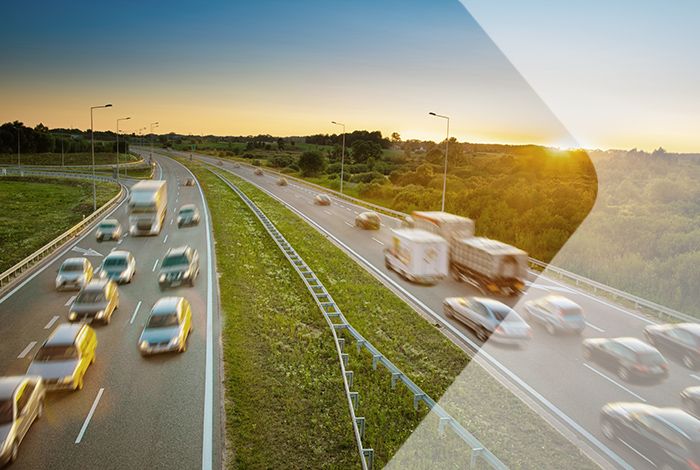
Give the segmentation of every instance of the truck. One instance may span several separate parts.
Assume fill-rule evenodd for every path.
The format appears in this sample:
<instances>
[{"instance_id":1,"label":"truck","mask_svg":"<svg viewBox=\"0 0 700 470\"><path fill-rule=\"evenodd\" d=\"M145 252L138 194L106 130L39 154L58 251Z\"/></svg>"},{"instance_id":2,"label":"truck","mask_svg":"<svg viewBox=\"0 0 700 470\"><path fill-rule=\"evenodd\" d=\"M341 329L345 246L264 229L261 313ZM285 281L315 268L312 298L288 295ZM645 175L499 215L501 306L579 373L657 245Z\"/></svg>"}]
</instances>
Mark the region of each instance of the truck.
<instances>
[{"instance_id":1,"label":"truck","mask_svg":"<svg viewBox=\"0 0 700 470\"><path fill-rule=\"evenodd\" d=\"M424 230L405 228L392 229L392 238L389 248L384 250L385 266L390 270L394 271L408 281L426 284L433 284L446 277L449 273L448 256L448 243L444 238Z\"/></svg>"},{"instance_id":2,"label":"truck","mask_svg":"<svg viewBox=\"0 0 700 470\"><path fill-rule=\"evenodd\" d=\"M137 183L131 188L131 192L128 204L130 233L133 235L158 235L163 227L167 210L167 183L163 180L152 180L150 181L141 181Z\"/></svg>"},{"instance_id":3,"label":"truck","mask_svg":"<svg viewBox=\"0 0 700 470\"><path fill-rule=\"evenodd\" d=\"M455 280L469 283L486 293L509 295L515 295L523 291L528 265L528 254L524 251L499 241L481 237L475 237L475 225L472 219L440 211L415 211L404 221L406 226L427 231L440 236L447 240L449 248L449 269Z\"/></svg>"}]
</instances>

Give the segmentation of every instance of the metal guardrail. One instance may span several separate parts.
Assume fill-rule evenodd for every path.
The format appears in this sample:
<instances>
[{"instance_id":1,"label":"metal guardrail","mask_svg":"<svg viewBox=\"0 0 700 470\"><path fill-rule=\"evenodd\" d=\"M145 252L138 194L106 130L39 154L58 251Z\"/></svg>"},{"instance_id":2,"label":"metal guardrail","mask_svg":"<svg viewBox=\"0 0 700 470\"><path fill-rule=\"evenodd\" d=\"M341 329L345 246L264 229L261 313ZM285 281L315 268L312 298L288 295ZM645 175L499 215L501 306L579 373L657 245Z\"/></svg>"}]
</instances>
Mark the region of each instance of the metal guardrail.
<instances>
[{"instance_id":1,"label":"metal guardrail","mask_svg":"<svg viewBox=\"0 0 700 470\"><path fill-rule=\"evenodd\" d=\"M356 412L359 402L359 392L351 391L354 376L353 371L347 370L349 355L344 352L345 338L338 338L338 332L344 332L350 335L355 341L358 353L364 349L372 355L372 366L375 371L379 363L390 372L392 390L400 380L414 396L413 405L416 410L422 401L439 419L439 431L443 433L446 427L451 428L472 450L469 468L474 468L480 459L494 469L504 470L508 468L457 421L356 330L349 323L332 297L312 270L262 211L237 187L225 177L215 171L210 170L239 196L257 217L301 278L317 304L331 330L340 362L346 396L352 420L355 437L363 469L371 469L374 454L372 448L365 448L362 443L366 423L364 417L357 417Z\"/></svg>"},{"instance_id":2,"label":"metal guardrail","mask_svg":"<svg viewBox=\"0 0 700 470\"><path fill-rule=\"evenodd\" d=\"M0 288L8 284L14 279L33 265L38 261L44 258L58 247L79 234L84 229L110 209L113 205L121 199L125 192L125 186L121 183L119 193L91 214L74 226L62 234L34 252L4 272L0 274ZM36 171L26 171L17 169L16 175L25 176L43 176L82 179L92 179L92 175L79 175L68 173ZM100 176L96 176L95 180L117 182L114 179ZM9 176L14 174L8 171L4 172L0 169L0 176Z\"/></svg>"},{"instance_id":3,"label":"metal guardrail","mask_svg":"<svg viewBox=\"0 0 700 470\"><path fill-rule=\"evenodd\" d=\"M530 265L537 268L554 274L573 283L577 286L590 289L595 293L602 292L614 298L626 301L634 305L635 309L644 309L653 314L658 318L667 317L684 322L698 322L698 318L648 300L576 274L538 260L533 258L529 258ZM235 162L253 168L260 168L269 173L292 180L304 186L311 187L323 192L332 194L336 198L346 200L358 205L401 219L409 215L405 213L387 208L352 197L326 187L319 185L267 168L260 167L236 160ZM217 157L204 156L210 159L218 160Z\"/></svg>"}]
</instances>

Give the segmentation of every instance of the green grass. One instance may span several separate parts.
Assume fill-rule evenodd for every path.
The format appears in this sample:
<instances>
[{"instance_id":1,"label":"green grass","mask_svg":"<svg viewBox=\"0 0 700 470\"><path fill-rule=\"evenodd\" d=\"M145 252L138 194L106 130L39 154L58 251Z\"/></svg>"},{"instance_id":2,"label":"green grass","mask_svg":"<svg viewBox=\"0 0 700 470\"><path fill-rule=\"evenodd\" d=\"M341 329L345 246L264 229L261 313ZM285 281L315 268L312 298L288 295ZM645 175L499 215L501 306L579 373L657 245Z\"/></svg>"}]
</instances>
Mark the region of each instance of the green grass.
<instances>
[{"instance_id":1,"label":"green grass","mask_svg":"<svg viewBox=\"0 0 700 470\"><path fill-rule=\"evenodd\" d=\"M21 154L21 161L22 165L36 165L57 166L61 165L61 153L41 153L39 154ZM91 165L93 160L90 152L82 153L68 153L64 154L64 165ZM116 153L95 153L95 164L116 164ZM18 161L17 154L0 154L0 165L16 165ZM120 162L133 161L138 161L136 157L130 154L126 155L120 152Z\"/></svg>"},{"instance_id":2,"label":"green grass","mask_svg":"<svg viewBox=\"0 0 700 470\"><path fill-rule=\"evenodd\" d=\"M351 324L435 400L441 397L460 374L471 378L471 386L449 391L451 403L457 397L458 407L451 411L460 422L508 465L514 468L595 468L577 449L521 401L475 364L465 370L469 358L439 331L334 245L288 210L248 183L230 174L225 174L236 184L263 210L316 273L329 290ZM374 448L377 468L385 465L417 428L426 414L425 406L418 411L413 411L413 398L402 385L392 391L388 373L381 369L373 372L369 355L365 352L358 354L349 340L346 350L350 355L350 367L355 373L354 390L361 392L358 416L365 416L368 421L364 444ZM276 295L287 295L280 285L275 289ZM198 174L206 179L212 178L200 170ZM461 456L466 450L458 447L456 453ZM304 290L300 281L291 283ZM435 446L447 446L444 441ZM454 457L452 461L465 462Z\"/></svg>"},{"instance_id":3,"label":"green grass","mask_svg":"<svg viewBox=\"0 0 700 470\"><path fill-rule=\"evenodd\" d=\"M0 179L0 247L0 272L3 272L70 228L92 212L92 186L91 182L51 179L6 177ZM118 185L109 183L98 183L97 190L98 207L106 202L118 193Z\"/></svg>"}]
</instances>

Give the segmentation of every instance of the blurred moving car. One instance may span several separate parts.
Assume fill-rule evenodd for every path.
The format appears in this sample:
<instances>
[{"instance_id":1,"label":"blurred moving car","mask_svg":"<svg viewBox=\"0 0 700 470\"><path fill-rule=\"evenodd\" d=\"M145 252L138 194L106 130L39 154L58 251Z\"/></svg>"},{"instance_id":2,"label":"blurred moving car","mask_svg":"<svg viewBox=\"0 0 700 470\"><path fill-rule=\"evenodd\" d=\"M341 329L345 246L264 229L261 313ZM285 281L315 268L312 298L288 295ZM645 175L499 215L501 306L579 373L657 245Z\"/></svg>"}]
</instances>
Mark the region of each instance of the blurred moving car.
<instances>
[{"instance_id":1,"label":"blurred moving car","mask_svg":"<svg viewBox=\"0 0 700 470\"><path fill-rule=\"evenodd\" d=\"M282 177L277 180L277 185L282 186L287 186L288 184L288 182L286 178Z\"/></svg>"},{"instance_id":2,"label":"blurred moving car","mask_svg":"<svg viewBox=\"0 0 700 470\"><path fill-rule=\"evenodd\" d=\"M189 335L192 330L192 317L190 304L184 297L166 297L158 300L151 310L148 320L139 339L139 351L144 355L175 351L186 352Z\"/></svg>"},{"instance_id":3,"label":"blurred moving car","mask_svg":"<svg viewBox=\"0 0 700 470\"><path fill-rule=\"evenodd\" d=\"M45 388L41 377L31 376L10 376L0 378L0 427L2 431L0 441L0 465L16 462L20 445L34 421L42 416L44 407L45 393Z\"/></svg>"},{"instance_id":4,"label":"blurred moving car","mask_svg":"<svg viewBox=\"0 0 700 470\"><path fill-rule=\"evenodd\" d=\"M524 305L527 316L527 320L531 320L544 325L547 332L553 335L559 332L581 334L585 328L586 324L582 309L578 304L563 296L557 295L549 295L538 299L527 301Z\"/></svg>"},{"instance_id":5,"label":"blurred moving car","mask_svg":"<svg viewBox=\"0 0 700 470\"><path fill-rule=\"evenodd\" d=\"M136 271L135 259L129 251L117 250L109 253L103 261L98 270L98 274L101 279L109 279L114 281L119 284L127 283L131 283Z\"/></svg>"},{"instance_id":6,"label":"blurred moving car","mask_svg":"<svg viewBox=\"0 0 700 470\"><path fill-rule=\"evenodd\" d=\"M700 420L677 408L662 408L640 403L608 403L601 409L600 418L601 431L607 439L621 441L658 468L665 470L682 469L700 469Z\"/></svg>"},{"instance_id":7,"label":"blurred moving car","mask_svg":"<svg viewBox=\"0 0 700 470\"><path fill-rule=\"evenodd\" d=\"M92 280L93 276L93 268L91 263L87 258L81 257L77 257L64 260L57 272L55 284L57 290L62 290L66 289L77 290L82 289L86 284Z\"/></svg>"},{"instance_id":8,"label":"blurred moving car","mask_svg":"<svg viewBox=\"0 0 700 470\"><path fill-rule=\"evenodd\" d=\"M363 212L356 216L355 221L355 226L367 230L379 230L381 226L381 220L379 215L375 212L371 211L366 211L368 212Z\"/></svg>"},{"instance_id":9,"label":"blurred moving car","mask_svg":"<svg viewBox=\"0 0 700 470\"><path fill-rule=\"evenodd\" d=\"M239 168L242 166L238 163L234 163L233 166L235 168Z\"/></svg>"},{"instance_id":10,"label":"blurred moving car","mask_svg":"<svg viewBox=\"0 0 700 470\"><path fill-rule=\"evenodd\" d=\"M680 359L687 368L695 370L700 366L700 324L694 323L680 323L676 324L652 325L645 327L644 334L648 342L656 347L663 352Z\"/></svg>"},{"instance_id":11,"label":"blurred moving car","mask_svg":"<svg viewBox=\"0 0 700 470\"><path fill-rule=\"evenodd\" d=\"M192 178L186 178L184 184L184 186L188 187L192 187L195 186L195 180Z\"/></svg>"},{"instance_id":12,"label":"blurred moving car","mask_svg":"<svg viewBox=\"0 0 700 470\"><path fill-rule=\"evenodd\" d=\"M259 168L256 168L254 172L256 174L254 175L262 176L263 174L263 170Z\"/></svg>"},{"instance_id":13,"label":"blurred moving car","mask_svg":"<svg viewBox=\"0 0 700 470\"><path fill-rule=\"evenodd\" d=\"M618 338L595 338L583 340L583 359L594 362L607 369L615 371L618 377L626 382L634 378L648 378L662 380L668 378L668 365L666 360L656 348L636 338L628 337Z\"/></svg>"},{"instance_id":14,"label":"blurred moving car","mask_svg":"<svg viewBox=\"0 0 700 470\"><path fill-rule=\"evenodd\" d=\"M106 240L115 241L119 241L122 235L122 229L120 224L117 219L105 219L99 223L95 234L96 236L96 241L101 242Z\"/></svg>"},{"instance_id":15,"label":"blurred moving car","mask_svg":"<svg viewBox=\"0 0 700 470\"><path fill-rule=\"evenodd\" d=\"M683 408L689 413L696 417L700 417L700 386L692 386L684 389L680 394L681 400L683 404Z\"/></svg>"},{"instance_id":16,"label":"blurred moving car","mask_svg":"<svg viewBox=\"0 0 700 470\"><path fill-rule=\"evenodd\" d=\"M95 331L89 325L82 323L60 324L38 350L27 371L27 375L41 376L47 389L63 389L82 390L84 377L89 366L95 362L95 353L97 342Z\"/></svg>"},{"instance_id":17,"label":"blurred moving car","mask_svg":"<svg viewBox=\"0 0 700 470\"><path fill-rule=\"evenodd\" d=\"M106 324L110 323L113 312L119 308L119 293L116 283L107 279L100 279L98 280L93 280L82 289L70 307L68 319L72 322L83 320L99 320Z\"/></svg>"},{"instance_id":18,"label":"blurred moving car","mask_svg":"<svg viewBox=\"0 0 700 470\"><path fill-rule=\"evenodd\" d=\"M331 204L331 200L329 196L325 194L317 194L314 199L314 203L317 205L326 206Z\"/></svg>"},{"instance_id":19,"label":"blurred moving car","mask_svg":"<svg viewBox=\"0 0 700 470\"><path fill-rule=\"evenodd\" d=\"M451 297L443 300L443 310L446 316L460 321L472 330L480 341L484 342L490 339L500 343L522 345L531 339L531 330L528 324L513 309L502 303L492 299L476 297Z\"/></svg>"},{"instance_id":20,"label":"blurred moving car","mask_svg":"<svg viewBox=\"0 0 700 470\"><path fill-rule=\"evenodd\" d=\"M182 206L179 210L178 214L177 219L178 228L189 226L195 226L199 224L200 220L200 214L198 208L193 204L187 204Z\"/></svg>"},{"instance_id":21,"label":"blurred moving car","mask_svg":"<svg viewBox=\"0 0 700 470\"><path fill-rule=\"evenodd\" d=\"M197 251L186 245L180 247L169 249L163 259L158 279L161 291L167 287L175 287L186 283L190 286L194 286L194 282L199 273L199 256Z\"/></svg>"}]
</instances>

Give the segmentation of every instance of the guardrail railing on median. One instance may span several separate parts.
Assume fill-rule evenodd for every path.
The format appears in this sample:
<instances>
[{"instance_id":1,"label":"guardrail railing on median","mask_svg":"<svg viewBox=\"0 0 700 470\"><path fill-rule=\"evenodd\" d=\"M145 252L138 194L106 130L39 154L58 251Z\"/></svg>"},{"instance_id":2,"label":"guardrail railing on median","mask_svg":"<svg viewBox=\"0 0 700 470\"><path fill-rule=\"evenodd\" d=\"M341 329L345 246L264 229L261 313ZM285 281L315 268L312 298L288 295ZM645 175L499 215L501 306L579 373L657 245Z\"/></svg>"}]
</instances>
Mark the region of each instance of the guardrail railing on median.
<instances>
[{"instance_id":1,"label":"guardrail railing on median","mask_svg":"<svg viewBox=\"0 0 700 470\"><path fill-rule=\"evenodd\" d=\"M316 302L331 330L338 355L355 437L363 469L371 469L373 460L373 449L364 447L362 441L366 424L365 417L356 417L356 409L359 403L359 392L351 391L354 376L352 371L347 370L349 355L344 352L345 338L338 337L338 332L347 332L354 340L359 354L363 349L371 353L373 370L380 364L390 372L392 390L400 380L414 396L413 405L417 409L422 401L439 419L439 429L442 433L448 426L471 448L471 457L469 468L474 468L480 459L494 469L501 470L508 469L505 465L458 422L356 330L351 326L330 294L316 275L274 225L246 194L218 172L211 171L237 194L258 218L284 255L299 275Z\"/></svg>"},{"instance_id":2,"label":"guardrail railing on median","mask_svg":"<svg viewBox=\"0 0 700 470\"><path fill-rule=\"evenodd\" d=\"M74 226L13 266L0 275L0 289L8 284L15 278L52 252L58 247L62 245L80 233L93 222L106 212L123 197L125 190L124 185L120 185L120 189L119 193L91 214ZM68 173L37 171L26 171L18 169L14 175L18 174L21 176L43 176L82 179L92 179L92 175L79 175ZM116 180L106 177L96 176L95 180L116 182ZM13 173L0 171L0 177L13 175Z\"/></svg>"},{"instance_id":3,"label":"guardrail railing on median","mask_svg":"<svg viewBox=\"0 0 700 470\"><path fill-rule=\"evenodd\" d=\"M623 291L565 270L533 258L529 258L530 265L541 270L545 270L549 273L556 274L560 279L564 279L580 287L592 290L595 293L601 292L613 298L625 301L633 305L635 309L645 313L650 313L661 319L665 317L685 322L697 322L698 318ZM353 197L314 183L267 168L260 167L236 160L235 162L252 168L260 168L269 173L292 180L302 185L316 189L325 193L329 193L337 198L346 200L358 205L401 219L409 215L405 213L387 208ZM203 158L218 160L217 157L205 156Z\"/></svg>"}]
</instances>

